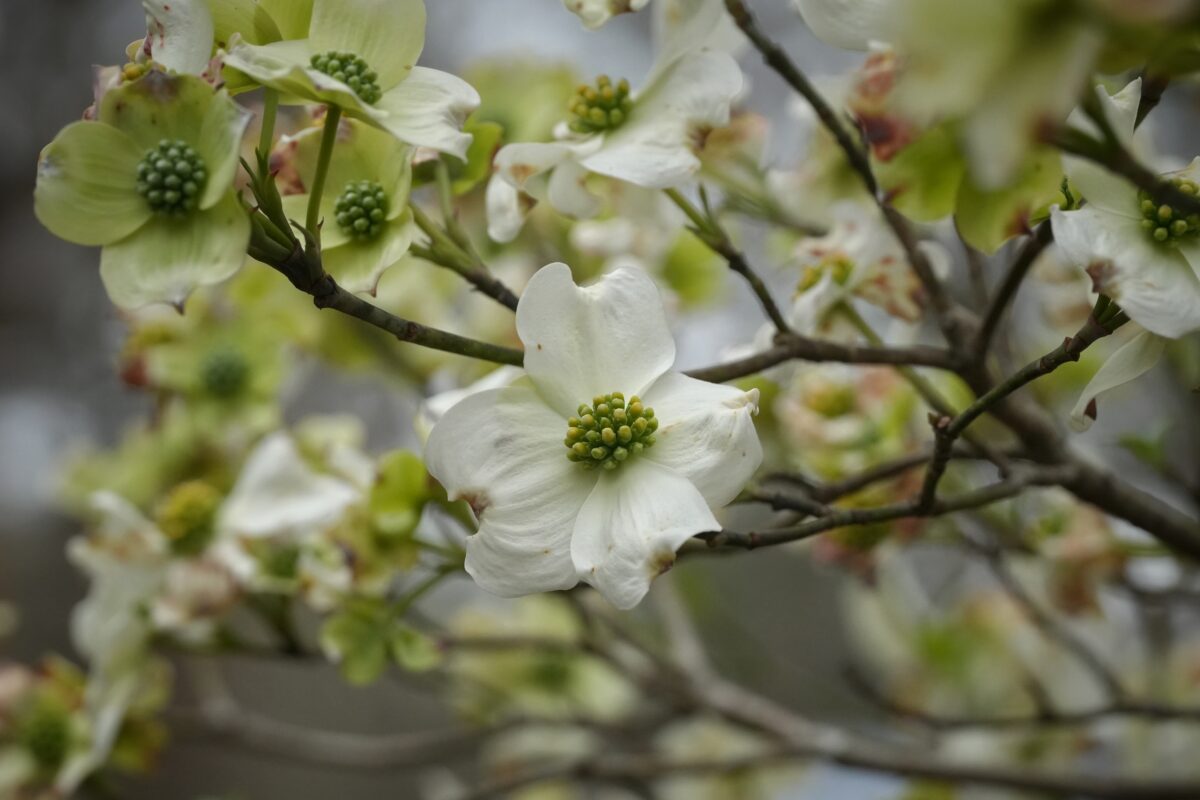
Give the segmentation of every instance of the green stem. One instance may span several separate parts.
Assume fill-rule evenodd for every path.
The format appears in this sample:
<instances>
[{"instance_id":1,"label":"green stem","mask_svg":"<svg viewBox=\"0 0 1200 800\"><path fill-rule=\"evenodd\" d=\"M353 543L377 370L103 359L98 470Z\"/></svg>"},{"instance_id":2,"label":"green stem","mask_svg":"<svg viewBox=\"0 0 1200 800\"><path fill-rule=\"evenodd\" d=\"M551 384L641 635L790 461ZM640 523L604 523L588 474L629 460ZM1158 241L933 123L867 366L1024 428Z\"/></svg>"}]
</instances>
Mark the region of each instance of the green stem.
<instances>
[{"instance_id":1,"label":"green stem","mask_svg":"<svg viewBox=\"0 0 1200 800\"><path fill-rule=\"evenodd\" d=\"M263 100L263 110L259 145L258 150L260 157L264 160L268 159L273 145L278 105L278 92L267 87L264 91Z\"/></svg>"},{"instance_id":2,"label":"green stem","mask_svg":"<svg viewBox=\"0 0 1200 800\"><path fill-rule=\"evenodd\" d=\"M336 141L342 111L337 106L328 106L315 176L311 187L306 219L306 228L319 240L320 207L334 145Z\"/></svg>"}]
</instances>

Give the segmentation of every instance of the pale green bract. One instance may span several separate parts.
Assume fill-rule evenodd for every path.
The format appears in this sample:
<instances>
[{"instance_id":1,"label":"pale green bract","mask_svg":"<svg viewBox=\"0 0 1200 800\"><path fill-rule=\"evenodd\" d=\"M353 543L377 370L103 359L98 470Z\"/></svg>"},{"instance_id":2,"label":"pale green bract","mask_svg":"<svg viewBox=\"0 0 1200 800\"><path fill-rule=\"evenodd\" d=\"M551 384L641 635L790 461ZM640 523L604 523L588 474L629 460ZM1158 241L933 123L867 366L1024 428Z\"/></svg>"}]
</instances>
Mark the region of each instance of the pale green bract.
<instances>
[{"instance_id":1,"label":"pale green bract","mask_svg":"<svg viewBox=\"0 0 1200 800\"><path fill-rule=\"evenodd\" d=\"M113 303L130 309L164 301L180 307L195 287L217 283L233 275L244 262L251 226L233 190L240 142L251 115L199 77L150 72L142 78L106 93L99 104L96 121L74 123L63 130L40 156L34 205L38 219L57 236L77 244L102 247L101 276ZM194 212L181 216L156 214L138 189L138 168L146 154L164 141L182 141L193 148L208 172Z\"/></svg>"}]
</instances>

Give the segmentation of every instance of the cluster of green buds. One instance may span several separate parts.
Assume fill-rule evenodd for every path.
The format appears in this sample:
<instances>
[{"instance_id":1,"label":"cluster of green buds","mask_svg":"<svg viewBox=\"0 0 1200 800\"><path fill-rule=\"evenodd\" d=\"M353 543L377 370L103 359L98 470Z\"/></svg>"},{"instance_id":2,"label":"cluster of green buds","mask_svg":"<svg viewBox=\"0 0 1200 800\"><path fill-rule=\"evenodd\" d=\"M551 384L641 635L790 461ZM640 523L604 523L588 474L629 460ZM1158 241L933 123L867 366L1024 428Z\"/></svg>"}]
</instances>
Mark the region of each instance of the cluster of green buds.
<instances>
[{"instance_id":1,"label":"cluster of green buds","mask_svg":"<svg viewBox=\"0 0 1200 800\"><path fill-rule=\"evenodd\" d=\"M51 701L38 701L28 713L18 720L16 727L17 739L22 748L28 753L41 772L55 773L66 760L70 750L72 737L70 713L58 703Z\"/></svg>"},{"instance_id":2,"label":"cluster of green buds","mask_svg":"<svg viewBox=\"0 0 1200 800\"><path fill-rule=\"evenodd\" d=\"M350 53L330 52L313 55L310 62L313 68L349 86L364 103L371 104L378 102L382 95L378 82L378 74L372 71L364 60Z\"/></svg>"},{"instance_id":3,"label":"cluster of green buds","mask_svg":"<svg viewBox=\"0 0 1200 800\"><path fill-rule=\"evenodd\" d=\"M201 366L201 381L205 393L220 400L231 400L241 395L249 381L250 367L245 356L241 352L229 347L223 347L214 350L205 356Z\"/></svg>"},{"instance_id":4,"label":"cluster of green buds","mask_svg":"<svg viewBox=\"0 0 1200 800\"><path fill-rule=\"evenodd\" d=\"M338 225L348 235L359 240L369 240L377 237L382 230L389 210L389 201L386 192L379 183L367 180L350 183L335 202L335 215Z\"/></svg>"},{"instance_id":5,"label":"cluster of green buds","mask_svg":"<svg viewBox=\"0 0 1200 800\"><path fill-rule=\"evenodd\" d=\"M1156 203L1147 192L1141 191L1138 196L1142 218L1141 225L1156 242L1163 243L1178 244L1183 240L1196 237L1200 232L1200 214L1183 214L1169 205ZM1196 182L1183 178L1177 178L1170 181L1179 191L1193 197L1200 196L1200 187Z\"/></svg>"},{"instance_id":6,"label":"cluster of green buds","mask_svg":"<svg viewBox=\"0 0 1200 800\"><path fill-rule=\"evenodd\" d=\"M217 513L222 500L221 494L211 485L202 481L189 481L174 487L159 507L156 518L159 529L169 541L172 552L182 556L196 556L206 549L215 534Z\"/></svg>"},{"instance_id":7,"label":"cluster of green buds","mask_svg":"<svg viewBox=\"0 0 1200 800\"><path fill-rule=\"evenodd\" d=\"M584 404L577 409L578 416L569 418L567 434L564 443L568 450L568 459L589 468L615 469L630 458L653 446L659 423L652 408L646 407L637 395L631 396L627 405L623 393L616 392L609 394L596 396L591 406Z\"/></svg>"},{"instance_id":8,"label":"cluster of green buds","mask_svg":"<svg viewBox=\"0 0 1200 800\"><path fill-rule=\"evenodd\" d=\"M194 148L179 140L164 140L147 152L137 168L137 191L156 213L179 217L185 216L196 209L203 189L208 179L205 164Z\"/></svg>"},{"instance_id":9,"label":"cluster of green buds","mask_svg":"<svg viewBox=\"0 0 1200 800\"><path fill-rule=\"evenodd\" d=\"M819 283L826 272L831 273L835 282L840 285L845 285L853 272L854 266L853 262L843 254L834 254L815 264L807 265L797 286L796 293L799 294L807 291Z\"/></svg>"},{"instance_id":10,"label":"cluster of green buds","mask_svg":"<svg viewBox=\"0 0 1200 800\"><path fill-rule=\"evenodd\" d=\"M571 115L569 127L577 133L590 134L619 128L628 118L632 108L629 82L623 79L614 85L608 76L602 75L597 78L595 86L581 85L576 91L569 103L568 108Z\"/></svg>"}]
</instances>

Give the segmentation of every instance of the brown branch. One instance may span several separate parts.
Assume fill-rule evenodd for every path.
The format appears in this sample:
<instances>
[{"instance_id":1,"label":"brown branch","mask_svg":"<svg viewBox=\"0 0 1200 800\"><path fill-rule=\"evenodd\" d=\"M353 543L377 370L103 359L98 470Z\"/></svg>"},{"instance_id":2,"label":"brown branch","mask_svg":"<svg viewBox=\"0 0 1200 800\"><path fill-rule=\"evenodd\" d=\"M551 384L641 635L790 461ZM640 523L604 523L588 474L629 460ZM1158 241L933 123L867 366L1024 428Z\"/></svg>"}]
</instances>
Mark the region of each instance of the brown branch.
<instances>
[{"instance_id":1,"label":"brown branch","mask_svg":"<svg viewBox=\"0 0 1200 800\"><path fill-rule=\"evenodd\" d=\"M931 367L951 371L957 366L951 354L944 349L919 345L908 347L885 347L837 343L813 339L793 333L777 336L774 344L769 350L744 358L710 367L687 371L691 377L715 383L721 383L756 374L775 366L794 360L818 363L838 363L868 365L907 365Z\"/></svg>"},{"instance_id":2,"label":"brown branch","mask_svg":"<svg viewBox=\"0 0 1200 800\"><path fill-rule=\"evenodd\" d=\"M802 540L838 528L909 519L934 518L966 510L980 508L1013 497L1031 487L1058 485L1069 479L1071 470L1067 468L1040 467L1023 471L1016 471L1006 480L950 498L938 500L926 507L919 499L880 507L861 509L839 509L792 527L754 532L742 532L727 530L700 535L710 548L719 547L749 549L779 545ZM799 504L804 508L789 506L787 498L780 498L783 508L791 508L807 513L811 503Z\"/></svg>"},{"instance_id":3,"label":"brown branch","mask_svg":"<svg viewBox=\"0 0 1200 800\"><path fill-rule=\"evenodd\" d=\"M1007 272L988 308L973 347L977 357L982 358L988 353L994 336L1005 313L1035 262L1053 240L1053 229L1048 219L1039 224L1032 235L1020 250Z\"/></svg>"}]
</instances>

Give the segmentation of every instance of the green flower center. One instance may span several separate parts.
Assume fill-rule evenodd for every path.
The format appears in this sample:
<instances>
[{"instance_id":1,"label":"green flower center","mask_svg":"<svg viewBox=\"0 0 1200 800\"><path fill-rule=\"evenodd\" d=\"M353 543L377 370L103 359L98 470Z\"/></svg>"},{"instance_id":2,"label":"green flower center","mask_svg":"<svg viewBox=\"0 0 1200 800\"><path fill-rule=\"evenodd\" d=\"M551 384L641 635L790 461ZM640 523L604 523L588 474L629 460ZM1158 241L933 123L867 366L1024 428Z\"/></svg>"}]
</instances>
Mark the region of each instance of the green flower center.
<instances>
[{"instance_id":1,"label":"green flower center","mask_svg":"<svg viewBox=\"0 0 1200 800\"><path fill-rule=\"evenodd\" d=\"M1142 218L1142 226L1155 242L1177 246L1187 239L1193 238L1200 234L1200 214L1185 214L1166 204L1158 204L1143 190L1138 196ZM1181 192L1194 197L1200 194L1200 186L1188 179L1177 178L1170 181Z\"/></svg>"},{"instance_id":2,"label":"green flower center","mask_svg":"<svg viewBox=\"0 0 1200 800\"><path fill-rule=\"evenodd\" d=\"M806 266L796 291L797 294L807 291L819 283L826 272L831 273L835 282L840 285L845 285L849 279L854 267L853 262L843 255L833 255L816 264Z\"/></svg>"},{"instance_id":3,"label":"green flower center","mask_svg":"<svg viewBox=\"0 0 1200 800\"><path fill-rule=\"evenodd\" d=\"M628 119L632 108L629 82L623 79L614 86L608 76L602 75L597 78L595 87L583 85L578 88L569 103L568 108L571 115L569 126L574 132L587 134L616 129Z\"/></svg>"},{"instance_id":4,"label":"green flower center","mask_svg":"<svg viewBox=\"0 0 1200 800\"><path fill-rule=\"evenodd\" d=\"M360 181L348 185L336 201L335 214L338 225L346 234L360 240L371 240L378 236L382 230L388 214L390 204L386 193L380 183L369 181Z\"/></svg>"},{"instance_id":5,"label":"green flower center","mask_svg":"<svg viewBox=\"0 0 1200 800\"><path fill-rule=\"evenodd\" d=\"M27 717L18 723L18 738L21 745L30 755L40 770L48 773L57 771L66 760L71 744L71 722L68 713L56 704L48 703L40 703Z\"/></svg>"},{"instance_id":6,"label":"green flower center","mask_svg":"<svg viewBox=\"0 0 1200 800\"><path fill-rule=\"evenodd\" d=\"M204 551L213 538L217 513L222 499L221 494L212 486L202 481L189 481L178 486L167 496L158 510L156 521L159 528L169 541L173 554L184 556L194 556Z\"/></svg>"},{"instance_id":7,"label":"green flower center","mask_svg":"<svg viewBox=\"0 0 1200 800\"><path fill-rule=\"evenodd\" d=\"M577 417L569 418L567 434L564 443L568 449L567 458L590 469L599 467L608 470L613 470L632 457L654 445L659 422L651 408L645 406L637 396L632 396L627 405L623 394L616 392L595 397L591 406L584 404L579 407Z\"/></svg>"},{"instance_id":8,"label":"green flower center","mask_svg":"<svg viewBox=\"0 0 1200 800\"><path fill-rule=\"evenodd\" d=\"M362 102L373 104L379 101L382 95L378 82L378 74L371 70L365 61L353 54L332 51L313 56L310 63L313 68L349 86Z\"/></svg>"},{"instance_id":9,"label":"green flower center","mask_svg":"<svg viewBox=\"0 0 1200 800\"><path fill-rule=\"evenodd\" d=\"M158 145L147 152L137 168L137 190L156 213L179 217L185 216L197 208L201 193L208 179L207 171L203 160L194 149L182 140L161 140Z\"/></svg>"},{"instance_id":10,"label":"green flower center","mask_svg":"<svg viewBox=\"0 0 1200 800\"><path fill-rule=\"evenodd\" d=\"M224 400L233 399L242 393L248 383L250 368L245 357L241 353L231 349L218 349L208 354L203 361L201 378L204 391L211 396Z\"/></svg>"}]
</instances>

